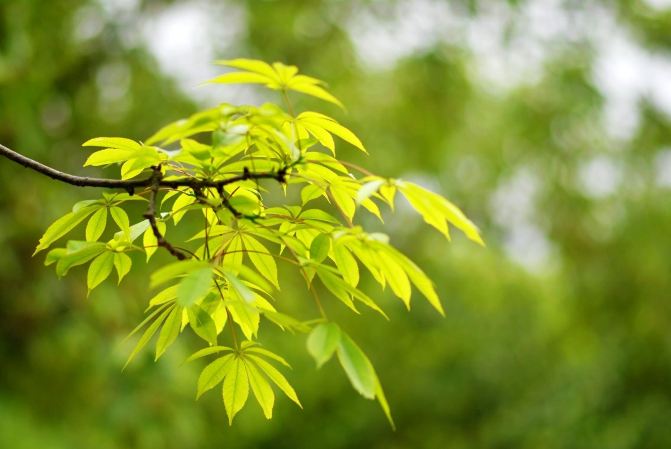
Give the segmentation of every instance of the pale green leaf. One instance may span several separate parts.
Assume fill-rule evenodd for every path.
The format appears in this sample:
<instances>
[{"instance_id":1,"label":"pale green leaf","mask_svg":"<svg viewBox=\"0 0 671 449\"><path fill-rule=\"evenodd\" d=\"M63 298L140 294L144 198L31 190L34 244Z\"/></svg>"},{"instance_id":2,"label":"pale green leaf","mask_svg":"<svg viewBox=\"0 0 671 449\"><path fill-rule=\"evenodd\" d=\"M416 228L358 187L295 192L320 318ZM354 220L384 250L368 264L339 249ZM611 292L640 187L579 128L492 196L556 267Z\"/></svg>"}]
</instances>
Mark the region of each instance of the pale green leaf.
<instances>
[{"instance_id":1,"label":"pale green leaf","mask_svg":"<svg viewBox=\"0 0 671 449\"><path fill-rule=\"evenodd\" d=\"M107 208L105 207L99 209L92 215L87 224L85 233L87 241L97 241L103 233L105 229L107 220Z\"/></svg>"},{"instance_id":2,"label":"pale green leaf","mask_svg":"<svg viewBox=\"0 0 671 449\"><path fill-rule=\"evenodd\" d=\"M336 350L340 342L340 330L338 326L332 323L324 323L316 326L310 333L307 339L307 349L309 354L315 359L318 368L320 367L330 359Z\"/></svg>"},{"instance_id":3,"label":"pale green leaf","mask_svg":"<svg viewBox=\"0 0 671 449\"><path fill-rule=\"evenodd\" d=\"M351 285L355 287L358 285L359 279L359 269L356 260L343 243L335 243L333 246L333 259L335 263L342 275L344 280Z\"/></svg>"},{"instance_id":4,"label":"pale green leaf","mask_svg":"<svg viewBox=\"0 0 671 449\"><path fill-rule=\"evenodd\" d=\"M176 339L181 331L182 313L182 308L177 305L173 307L171 314L167 317L159 335L156 346L155 357L156 361Z\"/></svg>"},{"instance_id":5,"label":"pale green leaf","mask_svg":"<svg viewBox=\"0 0 671 449\"><path fill-rule=\"evenodd\" d=\"M245 234L242 239L244 246L247 251L247 255L260 274L270 281L276 288L279 288L277 273L277 267L274 259L266 247L257 240L249 235Z\"/></svg>"},{"instance_id":6,"label":"pale green leaf","mask_svg":"<svg viewBox=\"0 0 671 449\"><path fill-rule=\"evenodd\" d=\"M107 251L105 251L94 259L89 266L87 277L87 287L89 292L92 290L109 276L114 266L114 253Z\"/></svg>"},{"instance_id":7,"label":"pale green leaf","mask_svg":"<svg viewBox=\"0 0 671 449\"><path fill-rule=\"evenodd\" d=\"M89 140L81 145L85 147L89 146L113 148L131 151L140 149L141 145L137 142L126 138L114 137L97 137Z\"/></svg>"},{"instance_id":8,"label":"pale green leaf","mask_svg":"<svg viewBox=\"0 0 671 449\"><path fill-rule=\"evenodd\" d=\"M229 425L231 424L235 416L242 408L248 399L249 389L249 382L244 362L237 356L232 363L233 365L224 379L222 391L224 405L229 419Z\"/></svg>"},{"instance_id":9,"label":"pale green leaf","mask_svg":"<svg viewBox=\"0 0 671 449\"><path fill-rule=\"evenodd\" d=\"M341 336L337 351L338 358L352 385L361 395L369 399L374 399L377 385L377 378L373 366L367 357L363 352L349 336L341 331Z\"/></svg>"},{"instance_id":10,"label":"pale green leaf","mask_svg":"<svg viewBox=\"0 0 671 449\"><path fill-rule=\"evenodd\" d=\"M283 393L300 407L302 408L302 406L295 391L284 376L274 367L271 364L259 357L254 355L249 355L248 358L254 362L268 377Z\"/></svg>"},{"instance_id":11,"label":"pale green leaf","mask_svg":"<svg viewBox=\"0 0 671 449\"><path fill-rule=\"evenodd\" d=\"M256 73L248 72L233 72L218 76L208 81L209 83L230 84L237 84L241 83L254 84L269 84L274 81L267 76Z\"/></svg>"},{"instance_id":12,"label":"pale green leaf","mask_svg":"<svg viewBox=\"0 0 671 449\"><path fill-rule=\"evenodd\" d=\"M132 260L127 254L118 252L114 254L114 266L116 269L118 277L118 283L120 283L123 278L127 275L131 268L132 264Z\"/></svg>"},{"instance_id":13,"label":"pale green leaf","mask_svg":"<svg viewBox=\"0 0 671 449\"><path fill-rule=\"evenodd\" d=\"M124 234L127 240L131 240L129 219L127 214L122 208L118 207L111 207L109 210L110 214L115 222L119 228Z\"/></svg>"},{"instance_id":14,"label":"pale green leaf","mask_svg":"<svg viewBox=\"0 0 671 449\"><path fill-rule=\"evenodd\" d=\"M49 226L40 240L33 255L49 247L54 242L67 233L89 216L95 212L98 208L94 206L88 206L76 210L61 217Z\"/></svg>"},{"instance_id":15,"label":"pale green leaf","mask_svg":"<svg viewBox=\"0 0 671 449\"><path fill-rule=\"evenodd\" d=\"M193 305L187 309L189 322L190 326L196 334L212 345L216 344L217 340L217 331L215 323L212 317L202 308L197 305Z\"/></svg>"},{"instance_id":16,"label":"pale green leaf","mask_svg":"<svg viewBox=\"0 0 671 449\"><path fill-rule=\"evenodd\" d=\"M290 364L282 357L268 350L257 345L246 348L245 351L247 353L252 353L264 356L276 361L289 368L290 368Z\"/></svg>"},{"instance_id":17,"label":"pale green leaf","mask_svg":"<svg viewBox=\"0 0 671 449\"><path fill-rule=\"evenodd\" d=\"M189 272L181 281L177 290L177 303L183 307L190 307L200 299L205 296L213 285L212 272L212 267L203 267Z\"/></svg>"},{"instance_id":18,"label":"pale green leaf","mask_svg":"<svg viewBox=\"0 0 671 449\"><path fill-rule=\"evenodd\" d=\"M209 364L202 370L197 383L197 399L204 393L213 388L223 381L227 374L231 371L234 366L234 354L228 354L215 360Z\"/></svg>"},{"instance_id":19,"label":"pale green leaf","mask_svg":"<svg viewBox=\"0 0 671 449\"><path fill-rule=\"evenodd\" d=\"M253 393L263 412L266 419L271 419L275 395L270 385L263 375L256 368L253 363L243 360L245 364L250 385Z\"/></svg>"},{"instance_id":20,"label":"pale green leaf","mask_svg":"<svg viewBox=\"0 0 671 449\"><path fill-rule=\"evenodd\" d=\"M341 101L334 96L330 93L321 87L313 84L303 83L298 84L292 84L290 87L291 90L306 94L326 101L337 105L343 109L345 108Z\"/></svg>"},{"instance_id":21,"label":"pale green leaf","mask_svg":"<svg viewBox=\"0 0 671 449\"><path fill-rule=\"evenodd\" d=\"M221 352L234 351L234 349L230 347L222 346L212 346L200 350L194 353L188 358L185 361L185 363L213 354Z\"/></svg>"},{"instance_id":22,"label":"pale green leaf","mask_svg":"<svg viewBox=\"0 0 671 449\"><path fill-rule=\"evenodd\" d=\"M320 234L314 238L310 246L310 258L317 262L322 262L328 255L330 251L331 245L331 237L327 234Z\"/></svg>"},{"instance_id":23,"label":"pale green leaf","mask_svg":"<svg viewBox=\"0 0 671 449\"><path fill-rule=\"evenodd\" d=\"M169 314L174 309L170 308L166 308L165 310L159 309L154 312L132 331L129 336L133 335L137 331L153 317L160 312L160 314L156 320L149 325L141 337L124 365L124 369L144 347L148 343Z\"/></svg>"}]
</instances>

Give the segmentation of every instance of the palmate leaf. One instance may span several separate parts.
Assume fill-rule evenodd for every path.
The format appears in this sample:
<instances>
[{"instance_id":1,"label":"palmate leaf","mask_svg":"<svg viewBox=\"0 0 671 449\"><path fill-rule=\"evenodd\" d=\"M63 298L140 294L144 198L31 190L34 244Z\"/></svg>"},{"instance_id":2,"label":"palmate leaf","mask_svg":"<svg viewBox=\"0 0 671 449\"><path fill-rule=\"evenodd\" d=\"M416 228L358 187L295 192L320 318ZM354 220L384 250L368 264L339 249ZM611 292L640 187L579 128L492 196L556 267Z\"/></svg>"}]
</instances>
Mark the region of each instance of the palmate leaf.
<instances>
[{"instance_id":1,"label":"palmate leaf","mask_svg":"<svg viewBox=\"0 0 671 449\"><path fill-rule=\"evenodd\" d=\"M276 62L271 65L262 61L247 59L235 59L231 60L220 60L215 63L244 71L233 72L222 75L210 80L211 83L221 83L225 84L238 83L263 84L267 87L274 90L290 90L306 94L337 105L344 109L344 105L334 96L322 87L324 83L317 79L303 75L298 75L298 69L294 66L289 66Z\"/></svg>"}]
</instances>

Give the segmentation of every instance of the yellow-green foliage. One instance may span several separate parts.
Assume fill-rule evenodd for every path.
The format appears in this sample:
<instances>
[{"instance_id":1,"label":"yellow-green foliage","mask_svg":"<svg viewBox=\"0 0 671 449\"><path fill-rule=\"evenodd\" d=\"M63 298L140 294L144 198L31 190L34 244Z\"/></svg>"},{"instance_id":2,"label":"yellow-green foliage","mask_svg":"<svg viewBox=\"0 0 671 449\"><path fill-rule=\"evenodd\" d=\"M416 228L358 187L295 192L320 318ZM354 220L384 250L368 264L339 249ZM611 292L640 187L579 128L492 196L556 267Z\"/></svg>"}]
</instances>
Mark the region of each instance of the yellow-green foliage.
<instances>
[{"instance_id":1,"label":"yellow-green foliage","mask_svg":"<svg viewBox=\"0 0 671 449\"><path fill-rule=\"evenodd\" d=\"M377 399L391 423L391 414L377 375L367 356L344 330L328 319L321 301L330 295L355 313L364 305L386 316L377 300L357 288L362 266L384 289L387 285L409 310L413 286L442 315L443 310L431 280L412 261L393 247L385 234L367 232L353 221L360 208L380 218L380 205L393 206L398 191L424 219L449 239L449 224L463 231L470 240L483 244L477 229L456 206L441 196L408 181L380 177L336 158L337 138L365 152L365 146L353 132L325 114L309 111L294 113L289 97L290 91L305 94L342 106L319 80L298 73L297 67L240 58L219 63L236 70L214 78L213 83L258 83L281 94L283 105L269 104L258 106L222 104L165 126L143 142L117 137L98 137L85 142L83 146L103 148L92 153L84 165L120 165L121 180L153 179L143 191L102 195L102 199L81 202L47 229L35 252L42 251L86 221L86 241L72 241L47 253L46 264L55 264L58 275L65 275L72 266L89 263L87 282L89 292L116 271L119 282L131 269L130 253L143 252L148 260L167 240L180 260L158 268L151 277L151 287L161 289L149 302L146 319L132 332L141 334L129 361L156 335L155 356L157 360L188 326L207 345L189 359L217 356L202 372L197 385L197 396L221 384L224 405L230 422L248 400L250 389L266 417L271 418L274 401L273 385L300 406L296 392L275 365L289 366L284 359L262 347L256 340L260 324L268 322L290 332L308 332L307 349L320 367L335 354L353 386L364 398ZM282 312L278 262L295 267L314 296L318 318L305 322ZM202 230L181 243L170 240L186 215L201 216ZM134 201L148 201L151 209L146 218L132 225L125 207ZM279 184L288 198L285 204L270 206L261 182ZM115 234L104 233L113 226ZM296 205L288 199L299 198Z\"/></svg>"}]
</instances>

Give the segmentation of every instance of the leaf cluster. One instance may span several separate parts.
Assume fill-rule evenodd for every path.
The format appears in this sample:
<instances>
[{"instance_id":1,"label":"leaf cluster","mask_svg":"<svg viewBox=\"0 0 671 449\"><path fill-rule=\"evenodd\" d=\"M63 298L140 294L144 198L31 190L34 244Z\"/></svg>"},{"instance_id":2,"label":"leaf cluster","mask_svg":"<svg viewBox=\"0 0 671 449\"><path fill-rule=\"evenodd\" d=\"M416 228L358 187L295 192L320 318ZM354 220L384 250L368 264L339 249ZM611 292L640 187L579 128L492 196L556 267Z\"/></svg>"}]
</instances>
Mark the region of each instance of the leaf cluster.
<instances>
[{"instance_id":1,"label":"leaf cluster","mask_svg":"<svg viewBox=\"0 0 671 449\"><path fill-rule=\"evenodd\" d=\"M362 306L387 317L379 300L358 288L363 270L410 308L413 287L442 315L443 310L432 281L417 265L391 245L386 234L366 232L354 219L365 211L382 220L380 207L394 208L396 194L401 194L429 225L450 238L450 225L462 230L469 239L482 244L477 228L452 202L409 181L380 177L335 157L341 141L365 153L361 139L335 119L319 112L305 111L295 114L289 96L292 91L342 106L320 80L300 74L295 66L244 59L218 61L234 70L213 79L212 83L256 83L279 93L282 104L244 105L221 104L165 126L142 142L119 137L96 137L84 143L84 147L100 148L89 155L85 165L97 166L118 165L123 181L150 175L155 182L143 192L103 194L102 199L82 201L47 229L35 251L40 252L85 223L85 240L69 240L65 247L50 250L45 260L63 277L74 266L88 264L87 286L90 293L116 270L119 283L138 260L130 255L141 252L148 262L162 245L180 260L156 268L149 283L157 292L149 301L145 318L130 335L139 337L128 363L153 339L155 359L160 358L187 328L202 340L204 348L194 353L189 360L217 356L202 370L197 387L197 397L221 384L223 402L230 422L247 401L250 388L265 417L271 418L276 388L300 406L295 391L274 364L289 366L283 358L259 345L259 327L268 322L290 333L308 333L307 348L319 367L335 355L355 390L367 399L377 399L392 425L391 414L378 377L368 357L345 331L327 317L326 309L335 301L357 314ZM282 311L278 263L298 270L315 302L316 319L306 321ZM184 241L166 243L186 221L198 224L198 231ZM131 225L126 206L137 201L147 202L145 218ZM272 205L273 192L260 179L272 179L286 200ZM191 185L164 188L162 182L179 179L192 179Z\"/></svg>"}]
</instances>

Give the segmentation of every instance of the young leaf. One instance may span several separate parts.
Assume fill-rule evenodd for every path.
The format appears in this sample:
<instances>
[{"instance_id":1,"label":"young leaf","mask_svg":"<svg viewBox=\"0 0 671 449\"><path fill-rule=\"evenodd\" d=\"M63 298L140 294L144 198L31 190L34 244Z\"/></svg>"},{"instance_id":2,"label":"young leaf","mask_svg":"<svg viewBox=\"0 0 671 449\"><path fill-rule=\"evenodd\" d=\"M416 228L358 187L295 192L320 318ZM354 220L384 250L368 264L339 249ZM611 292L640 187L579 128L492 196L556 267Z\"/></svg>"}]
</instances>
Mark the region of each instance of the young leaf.
<instances>
[{"instance_id":1,"label":"young leaf","mask_svg":"<svg viewBox=\"0 0 671 449\"><path fill-rule=\"evenodd\" d=\"M375 371L370 361L362 351L347 334L341 332L341 337L337 349L338 358L352 385L363 397L370 399L374 399L377 384Z\"/></svg>"},{"instance_id":2,"label":"young leaf","mask_svg":"<svg viewBox=\"0 0 671 449\"><path fill-rule=\"evenodd\" d=\"M118 207L111 207L109 211L113 219L120 229L125 235L127 240L131 241L130 225L128 216L126 212L122 208Z\"/></svg>"},{"instance_id":3,"label":"young leaf","mask_svg":"<svg viewBox=\"0 0 671 449\"><path fill-rule=\"evenodd\" d=\"M249 258L261 275L268 279L277 289L279 286L277 275L277 267L274 259L266 247L254 238L247 234L242 235L243 244L247 252Z\"/></svg>"},{"instance_id":4,"label":"young leaf","mask_svg":"<svg viewBox=\"0 0 671 449\"><path fill-rule=\"evenodd\" d=\"M240 357L236 357L232 363L232 367L224 379L222 391L224 405L229 419L229 425L231 424L235 416L243 407L247 400L249 392L249 381L244 362Z\"/></svg>"},{"instance_id":5,"label":"young leaf","mask_svg":"<svg viewBox=\"0 0 671 449\"><path fill-rule=\"evenodd\" d=\"M182 279L177 290L177 303L183 307L190 307L198 300L205 296L212 286L213 282L212 275L213 275L211 267L203 267L190 272Z\"/></svg>"},{"instance_id":6,"label":"young leaf","mask_svg":"<svg viewBox=\"0 0 671 449\"><path fill-rule=\"evenodd\" d=\"M204 393L221 383L234 366L234 354L229 354L215 360L204 368L199 377L197 385L197 393L196 398L198 398Z\"/></svg>"},{"instance_id":7,"label":"young leaf","mask_svg":"<svg viewBox=\"0 0 671 449\"><path fill-rule=\"evenodd\" d=\"M175 340L179 334L181 329L182 315L182 307L175 305L166 319L157 341L155 355L155 359L156 361Z\"/></svg>"},{"instance_id":8,"label":"young leaf","mask_svg":"<svg viewBox=\"0 0 671 449\"><path fill-rule=\"evenodd\" d=\"M131 258L125 253L116 252L114 255L114 266L116 269L118 277L118 283L120 283L123 278L127 275L131 268L132 264Z\"/></svg>"},{"instance_id":9,"label":"young leaf","mask_svg":"<svg viewBox=\"0 0 671 449\"><path fill-rule=\"evenodd\" d=\"M51 225L47 229L38 244L33 255L49 247L54 242L67 233L98 209L94 206L86 206L78 209L65 215L58 219Z\"/></svg>"},{"instance_id":10,"label":"young leaf","mask_svg":"<svg viewBox=\"0 0 671 449\"><path fill-rule=\"evenodd\" d=\"M275 395L270 385L263 375L258 371L254 364L243 359L252 391L263 412L266 419L271 419Z\"/></svg>"},{"instance_id":11,"label":"young leaf","mask_svg":"<svg viewBox=\"0 0 671 449\"><path fill-rule=\"evenodd\" d=\"M254 362L278 388L288 397L300 407L303 408L297 396L295 391L284 376L274 367L270 363L255 355L249 355L248 359Z\"/></svg>"},{"instance_id":12,"label":"young leaf","mask_svg":"<svg viewBox=\"0 0 671 449\"><path fill-rule=\"evenodd\" d=\"M125 150L129 151L138 150L142 147L140 144L130 139L117 137L97 137L89 140L81 145L85 147L89 146L98 147L104 147Z\"/></svg>"},{"instance_id":13,"label":"young leaf","mask_svg":"<svg viewBox=\"0 0 671 449\"><path fill-rule=\"evenodd\" d=\"M200 350L194 353L188 358L184 362L190 362L199 358L205 357L205 356L221 352L234 351L234 349L230 347L222 346L212 346Z\"/></svg>"},{"instance_id":14,"label":"young leaf","mask_svg":"<svg viewBox=\"0 0 671 449\"><path fill-rule=\"evenodd\" d=\"M211 316L207 312L197 305L193 305L187 309L188 315L189 323L194 332L210 344L215 345L217 341L217 331L215 323Z\"/></svg>"},{"instance_id":15,"label":"young leaf","mask_svg":"<svg viewBox=\"0 0 671 449\"><path fill-rule=\"evenodd\" d=\"M307 341L307 349L310 355L315 359L318 368L319 368L330 359L340 343L340 330L338 326L332 323L324 323L316 326L309 335Z\"/></svg>"},{"instance_id":16,"label":"young leaf","mask_svg":"<svg viewBox=\"0 0 671 449\"><path fill-rule=\"evenodd\" d=\"M345 281L354 287L358 286L359 278L359 269L356 260L343 243L334 243L333 248L333 260L341 273Z\"/></svg>"},{"instance_id":17,"label":"young leaf","mask_svg":"<svg viewBox=\"0 0 671 449\"><path fill-rule=\"evenodd\" d=\"M103 207L98 210L92 215L87 224L86 231L86 241L97 241L103 233L105 229L107 220L107 208Z\"/></svg>"},{"instance_id":18,"label":"young leaf","mask_svg":"<svg viewBox=\"0 0 671 449\"><path fill-rule=\"evenodd\" d=\"M314 238L310 246L310 258L317 262L322 262L328 255L330 251L331 244L331 240L328 234L320 234Z\"/></svg>"},{"instance_id":19,"label":"young leaf","mask_svg":"<svg viewBox=\"0 0 671 449\"><path fill-rule=\"evenodd\" d=\"M124 370L134 358L144 347L149 342L166 318L173 310L172 308L166 308L164 311L159 308L133 330L129 336L133 335L137 331L152 318L160 312L160 314L147 328L141 337L124 365Z\"/></svg>"},{"instance_id":20,"label":"young leaf","mask_svg":"<svg viewBox=\"0 0 671 449\"><path fill-rule=\"evenodd\" d=\"M114 253L107 251L105 251L93 260L89 267L87 278L87 285L89 293L92 290L109 276L114 266Z\"/></svg>"}]
</instances>

